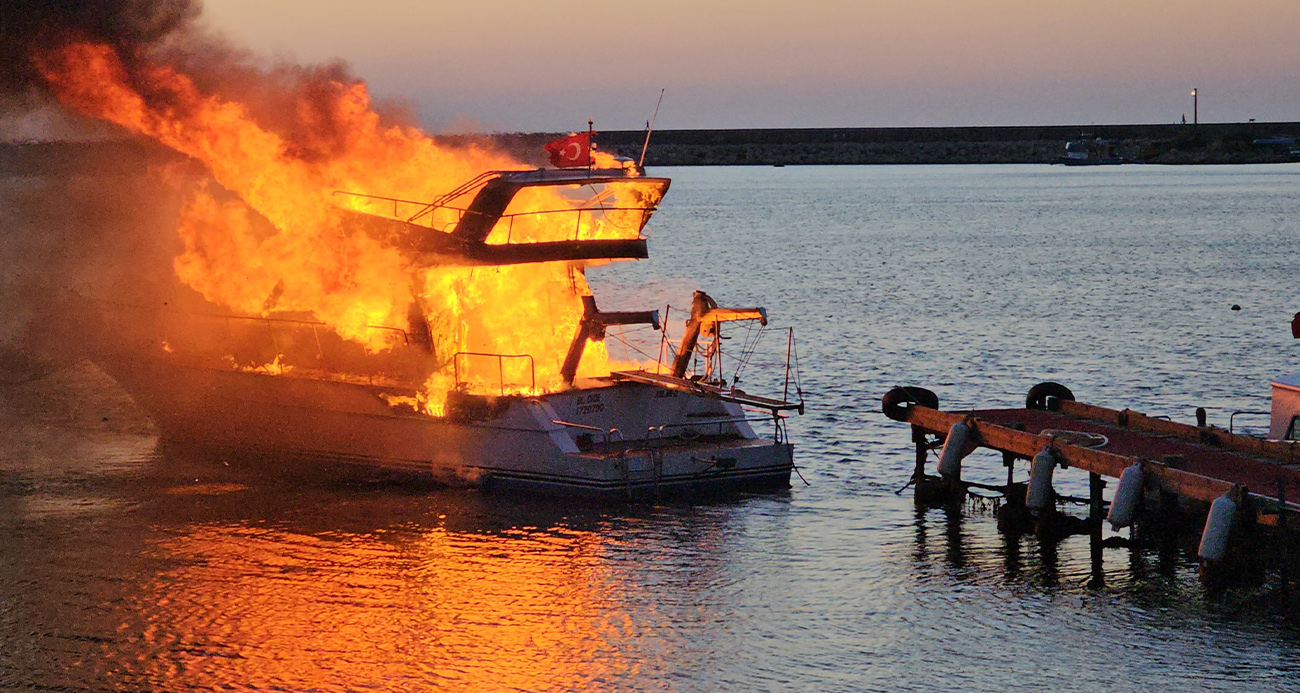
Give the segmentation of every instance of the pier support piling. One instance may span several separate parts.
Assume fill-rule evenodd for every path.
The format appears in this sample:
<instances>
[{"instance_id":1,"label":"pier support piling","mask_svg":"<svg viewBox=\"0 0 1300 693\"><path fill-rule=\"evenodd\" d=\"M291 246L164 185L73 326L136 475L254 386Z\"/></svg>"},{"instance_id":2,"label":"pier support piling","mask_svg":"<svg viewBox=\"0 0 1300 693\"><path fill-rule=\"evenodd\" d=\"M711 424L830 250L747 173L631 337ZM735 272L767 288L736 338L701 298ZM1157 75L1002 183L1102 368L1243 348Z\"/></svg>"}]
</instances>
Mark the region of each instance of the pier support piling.
<instances>
[{"instance_id":1,"label":"pier support piling","mask_svg":"<svg viewBox=\"0 0 1300 693\"><path fill-rule=\"evenodd\" d=\"M917 426L912 426L912 440L915 446L915 464L913 481L918 484L925 478L925 468L928 451L925 438L926 434L924 430Z\"/></svg>"},{"instance_id":2,"label":"pier support piling","mask_svg":"<svg viewBox=\"0 0 1300 693\"><path fill-rule=\"evenodd\" d=\"M1025 504L1025 499L1027 487L1026 483L1010 483L1005 492L1004 501L996 513L998 530L1008 535L1015 536L1032 532L1035 526L1035 519Z\"/></svg>"},{"instance_id":3,"label":"pier support piling","mask_svg":"<svg viewBox=\"0 0 1300 693\"><path fill-rule=\"evenodd\" d=\"M1278 548L1279 581L1284 604L1289 613L1291 604L1288 535L1285 480L1279 478L1276 483L1279 508L1275 532Z\"/></svg>"},{"instance_id":4,"label":"pier support piling","mask_svg":"<svg viewBox=\"0 0 1300 693\"><path fill-rule=\"evenodd\" d=\"M1097 588L1104 587L1103 544L1102 536L1103 526L1103 493L1106 483L1098 473L1089 473L1089 492L1090 510L1089 517L1091 577L1088 587Z\"/></svg>"}]
</instances>

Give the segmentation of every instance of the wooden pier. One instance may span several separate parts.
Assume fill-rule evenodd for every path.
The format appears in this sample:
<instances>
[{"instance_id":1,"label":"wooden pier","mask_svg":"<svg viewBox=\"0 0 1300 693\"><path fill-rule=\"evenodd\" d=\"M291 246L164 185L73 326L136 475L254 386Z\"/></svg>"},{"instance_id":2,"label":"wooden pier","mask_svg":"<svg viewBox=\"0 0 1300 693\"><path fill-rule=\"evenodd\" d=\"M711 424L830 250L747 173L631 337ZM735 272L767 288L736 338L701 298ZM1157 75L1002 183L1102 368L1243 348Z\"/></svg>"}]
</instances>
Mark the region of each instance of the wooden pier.
<instances>
[{"instance_id":1,"label":"wooden pier","mask_svg":"<svg viewBox=\"0 0 1300 693\"><path fill-rule=\"evenodd\" d=\"M1300 511L1300 451L1295 442L1266 440L1237 434L1206 423L1203 409L1197 412L1197 425L1180 423L1127 410L1116 410L1077 402L1066 387L1046 382L1031 390L1024 409L995 409L947 412L939 410L937 396L922 388L895 388L884 397L883 410L891 419L910 424L916 449L915 483L919 503L948 502L963 498L971 486L1002 491L1010 505L1024 504L1026 484L1014 484L1012 473L1016 460L1032 460L1045 452L1056 464L1048 464L1047 485L1050 495L1050 467L1074 467L1090 473L1090 516L1082 526L1063 534L1091 533L1099 543L1104 503L1101 496L1105 477L1119 480L1130 467L1140 470L1141 504L1156 506L1150 499L1185 499L1211 504L1226 497L1237 512L1231 526L1234 539L1255 526L1275 527L1274 535L1288 535L1287 516ZM961 479L960 460L979 446L1001 452L1008 476L1006 485L972 484ZM927 452L946 445L951 431L961 433L962 449L943 453L947 471L933 477L926 472ZM1212 522L1207 518L1205 536L1210 535ZM1289 529L1300 529L1300 523L1291 522ZM1035 519L1048 513L1032 512Z\"/></svg>"}]
</instances>

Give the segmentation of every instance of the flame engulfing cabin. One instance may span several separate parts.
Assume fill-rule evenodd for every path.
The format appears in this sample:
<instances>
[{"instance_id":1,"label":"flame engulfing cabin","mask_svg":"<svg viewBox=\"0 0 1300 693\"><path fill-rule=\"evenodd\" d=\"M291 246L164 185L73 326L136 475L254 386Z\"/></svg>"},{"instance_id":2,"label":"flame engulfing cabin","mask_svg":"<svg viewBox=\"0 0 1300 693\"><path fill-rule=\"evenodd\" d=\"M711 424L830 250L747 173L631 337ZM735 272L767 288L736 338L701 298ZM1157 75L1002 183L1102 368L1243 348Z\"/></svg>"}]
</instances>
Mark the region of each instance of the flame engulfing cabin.
<instances>
[{"instance_id":1,"label":"flame engulfing cabin","mask_svg":"<svg viewBox=\"0 0 1300 693\"><path fill-rule=\"evenodd\" d=\"M488 172L429 202L337 192L344 233L361 234L399 253L410 270L412 304L406 325L364 325L372 340L346 339L311 313L277 310L284 284L270 292L261 315L182 309L163 310L145 321L115 319L112 306L99 312L115 339L94 358L152 414L167 442L310 461L332 461L417 472L491 488L622 497L638 494L789 486L793 446L785 439L784 412L802 408L802 401L756 397L726 385L718 369L719 324L743 319L768 324L765 309L724 309L698 292L683 339L669 363L610 369L603 342L609 327L643 324L662 329L659 311L601 311L582 274L587 263L648 257L643 229L669 186L669 179L646 177L631 168ZM558 268L545 282L498 287L477 305L466 295L482 293L473 281L503 277L521 267ZM517 308L506 321L492 319L493 302ZM550 341L514 339L521 328L554 336ZM558 293L539 297L533 287L558 285ZM704 355L702 374L688 373L698 353Z\"/></svg>"}]
</instances>

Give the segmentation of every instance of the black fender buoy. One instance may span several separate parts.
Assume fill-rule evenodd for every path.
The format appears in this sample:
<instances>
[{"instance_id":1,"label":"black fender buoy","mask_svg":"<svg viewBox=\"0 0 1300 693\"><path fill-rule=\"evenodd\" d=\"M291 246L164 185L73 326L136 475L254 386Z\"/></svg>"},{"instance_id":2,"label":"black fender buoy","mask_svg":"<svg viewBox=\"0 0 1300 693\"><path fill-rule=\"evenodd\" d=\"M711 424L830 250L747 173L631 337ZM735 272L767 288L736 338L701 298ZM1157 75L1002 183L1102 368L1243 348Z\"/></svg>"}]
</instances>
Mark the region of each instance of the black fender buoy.
<instances>
[{"instance_id":1,"label":"black fender buoy","mask_svg":"<svg viewBox=\"0 0 1300 693\"><path fill-rule=\"evenodd\" d=\"M1026 408L1033 410L1047 410L1047 401L1049 397L1061 400L1075 401L1075 397L1070 389L1056 382L1046 381L1031 387L1027 394L1026 401Z\"/></svg>"},{"instance_id":2,"label":"black fender buoy","mask_svg":"<svg viewBox=\"0 0 1300 693\"><path fill-rule=\"evenodd\" d=\"M911 386L891 388L882 399L882 411L889 418L896 421L907 421L907 409L915 404L933 409L939 409L939 400L936 394L924 388Z\"/></svg>"}]
</instances>

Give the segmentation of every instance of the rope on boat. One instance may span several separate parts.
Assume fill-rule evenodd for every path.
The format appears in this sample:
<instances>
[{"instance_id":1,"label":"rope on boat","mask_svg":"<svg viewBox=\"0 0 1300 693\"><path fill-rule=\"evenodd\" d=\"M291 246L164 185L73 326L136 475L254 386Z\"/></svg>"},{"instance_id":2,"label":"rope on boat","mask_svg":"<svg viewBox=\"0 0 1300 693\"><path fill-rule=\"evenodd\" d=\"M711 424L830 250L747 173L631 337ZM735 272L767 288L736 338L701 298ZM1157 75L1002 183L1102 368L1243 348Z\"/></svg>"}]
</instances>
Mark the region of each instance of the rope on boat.
<instances>
[{"instance_id":1,"label":"rope on boat","mask_svg":"<svg viewBox=\"0 0 1300 693\"><path fill-rule=\"evenodd\" d=\"M800 404L804 402L801 383L801 374L797 346L797 341L794 337L793 329L791 327L790 334L790 353L793 358L794 364L795 385L797 398ZM803 410L801 406L799 411L802 415Z\"/></svg>"},{"instance_id":2,"label":"rope on boat","mask_svg":"<svg viewBox=\"0 0 1300 693\"><path fill-rule=\"evenodd\" d=\"M735 372L733 376L733 386L739 383L743 372L750 362L756 352L758 344L766 330L766 326L760 326L756 333L753 327L753 321L748 321L746 336L742 344L741 356Z\"/></svg>"},{"instance_id":3,"label":"rope on boat","mask_svg":"<svg viewBox=\"0 0 1300 693\"><path fill-rule=\"evenodd\" d=\"M628 350L634 351L646 359L658 362L661 362L659 358L651 354L631 343L623 332L624 326L619 326L618 334L614 335L614 339L623 344L626 357ZM645 328L649 326L632 326L631 329Z\"/></svg>"}]
</instances>

